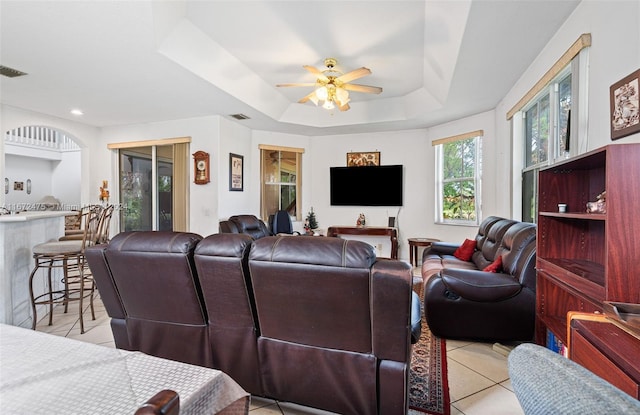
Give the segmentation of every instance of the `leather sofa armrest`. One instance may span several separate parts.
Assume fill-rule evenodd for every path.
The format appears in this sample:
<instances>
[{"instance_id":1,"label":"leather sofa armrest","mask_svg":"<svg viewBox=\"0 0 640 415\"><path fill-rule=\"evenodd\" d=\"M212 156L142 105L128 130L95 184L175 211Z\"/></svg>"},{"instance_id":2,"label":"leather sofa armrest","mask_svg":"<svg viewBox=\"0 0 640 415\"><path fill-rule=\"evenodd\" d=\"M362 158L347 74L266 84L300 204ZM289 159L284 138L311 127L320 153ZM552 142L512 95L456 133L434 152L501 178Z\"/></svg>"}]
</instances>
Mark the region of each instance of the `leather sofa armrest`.
<instances>
[{"instance_id":1,"label":"leather sofa armrest","mask_svg":"<svg viewBox=\"0 0 640 415\"><path fill-rule=\"evenodd\" d=\"M473 270L446 268L437 275L442 279L444 284L450 292L459 296L467 300L482 302L494 302L504 300L512 297L518 294L522 288L521 284L509 274L488 272Z\"/></svg>"},{"instance_id":2,"label":"leather sofa armrest","mask_svg":"<svg viewBox=\"0 0 640 415\"><path fill-rule=\"evenodd\" d=\"M115 283L105 256L107 245L102 244L89 247L85 250L85 256L95 283L103 303L108 315L111 319L111 327L116 347L120 349L132 350L129 339L125 322L126 314L120 295L115 285Z\"/></svg>"},{"instance_id":3,"label":"leather sofa armrest","mask_svg":"<svg viewBox=\"0 0 640 415\"><path fill-rule=\"evenodd\" d=\"M371 298L373 337L373 351L378 359L405 362L409 361L411 350L411 320L412 298L412 283L411 268L409 264L401 261L380 259L371 267L372 298Z\"/></svg>"},{"instance_id":4,"label":"leather sofa armrest","mask_svg":"<svg viewBox=\"0 0 640 415\"><path fill-rule=\"evenodd\" d=\"M423 253L423 258L429 255L453 255L456 249L460 247L460 243L444 242L433 242L430 247L426 248Z\"/></svg>"},{"instance_id":5,"label":"leather sofa armrest","mask_svg":"<svg viewBox=\"0 0 640 415\"><path fill-rule=\"evenodd\" d=\"M103 303L110 318L124 319L126 316L125 310L115 284L105 256L107 245L103 244L101 245L96 245L86 248L85 255L96 285L98 288Z\"/></svg>"}]
</instances>

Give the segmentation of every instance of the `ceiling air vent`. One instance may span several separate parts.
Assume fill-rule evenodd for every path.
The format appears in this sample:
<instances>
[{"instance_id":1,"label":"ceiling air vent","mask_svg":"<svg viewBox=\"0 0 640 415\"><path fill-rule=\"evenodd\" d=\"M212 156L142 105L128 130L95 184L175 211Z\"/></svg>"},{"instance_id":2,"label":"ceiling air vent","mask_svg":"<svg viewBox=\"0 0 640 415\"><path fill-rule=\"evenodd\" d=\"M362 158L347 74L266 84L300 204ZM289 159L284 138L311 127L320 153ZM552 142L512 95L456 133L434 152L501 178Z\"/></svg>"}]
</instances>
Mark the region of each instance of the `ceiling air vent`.
<instances>
[{"instance_id":1,"label":"ceiling air vent","mask_svg":"<svg viewBox=\"0 0 640 415\"><path fill-rule=\"evenodd\" d=\"M27 73L8 67L0 65L0 75L12 78L27 75Z\"/></svg>"},{"instance_id":2,"label":"ceiling air vent","mask_svg":"<svg viewBox=\"0 0 640 415\"><path fill-rule=\"evenodd\" d=\"M237 114L231 114L230 116L238 120L242 120L249 119L249 117L243 114L239 113Z\"/></svg>"}]
</instances>

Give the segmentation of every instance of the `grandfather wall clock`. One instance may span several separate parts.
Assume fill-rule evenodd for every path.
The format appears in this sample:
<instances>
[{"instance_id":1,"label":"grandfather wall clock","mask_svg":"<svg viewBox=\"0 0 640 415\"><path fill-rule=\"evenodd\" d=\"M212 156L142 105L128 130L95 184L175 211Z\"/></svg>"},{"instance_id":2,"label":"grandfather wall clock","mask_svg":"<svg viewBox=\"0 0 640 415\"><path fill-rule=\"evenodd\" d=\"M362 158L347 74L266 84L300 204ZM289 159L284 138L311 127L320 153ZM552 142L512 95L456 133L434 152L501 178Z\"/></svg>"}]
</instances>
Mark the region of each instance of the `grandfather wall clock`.
<instances>
[{"instance_id":1,"label":"grandfather wall clock","mask_svg":"<svg viewBox=\"0 0 640 415\"><path fill-rule=\"evenodd\" d=\"M194 184L205 184L210 182L210 162L208 153L203 151L198 151L193 154L194 162Z\"/></svg>"}]
</instances>

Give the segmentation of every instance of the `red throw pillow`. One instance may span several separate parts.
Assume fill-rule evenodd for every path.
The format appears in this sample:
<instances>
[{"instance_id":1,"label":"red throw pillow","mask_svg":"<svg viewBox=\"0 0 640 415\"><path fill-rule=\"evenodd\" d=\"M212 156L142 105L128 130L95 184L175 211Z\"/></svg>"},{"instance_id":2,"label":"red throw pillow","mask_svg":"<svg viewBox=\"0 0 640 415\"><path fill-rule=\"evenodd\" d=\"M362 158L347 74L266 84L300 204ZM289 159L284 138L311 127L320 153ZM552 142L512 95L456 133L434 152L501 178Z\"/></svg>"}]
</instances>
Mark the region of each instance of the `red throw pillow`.
<instances>
[{"instance_id":1,"label":"red throw pillow","mask_svg":"<svg viewBox=\"0 0 640 415\"><path fill-rule=\"evenodd\" d=\"M465 239L462 245L454 251L454 256L459 259L465 261L470 261L475 250L477 244L476 240Z\"/></svg>"},{"instance_id":2,"label":"red throw pillow","mask_svg":"<svg viewBox=\"0 0 640 415\"><path fill-rule=\"evenodd\" d=\"M492 272L496 273L502 271L502 256L498 256L494 261L483 269L483 271L488 272Z\"/></svg>"}]
</instances>

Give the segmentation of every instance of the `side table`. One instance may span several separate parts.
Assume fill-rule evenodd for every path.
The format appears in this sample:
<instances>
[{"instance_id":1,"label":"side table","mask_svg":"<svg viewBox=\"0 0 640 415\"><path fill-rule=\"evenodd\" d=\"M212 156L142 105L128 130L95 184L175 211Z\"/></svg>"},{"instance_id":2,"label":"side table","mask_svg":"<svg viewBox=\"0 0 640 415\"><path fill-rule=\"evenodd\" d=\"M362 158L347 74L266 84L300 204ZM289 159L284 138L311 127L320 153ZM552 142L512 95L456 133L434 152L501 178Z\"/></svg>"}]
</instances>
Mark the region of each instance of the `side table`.
<instances>
[{"instance_id":1,"label":"side table","mask_svg":"<svg viewBox=\"0 0 640 415\"><path fill-rule=\"evenodd\" d=\"M418 247L429 247L434 242L439 242L439 239L429 238L408 238L409 247L410 255L410 262L412 266L417 267L418 265Z\"/></svg>"}]
</instances>

